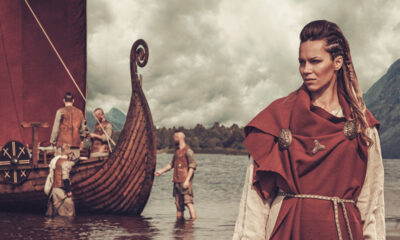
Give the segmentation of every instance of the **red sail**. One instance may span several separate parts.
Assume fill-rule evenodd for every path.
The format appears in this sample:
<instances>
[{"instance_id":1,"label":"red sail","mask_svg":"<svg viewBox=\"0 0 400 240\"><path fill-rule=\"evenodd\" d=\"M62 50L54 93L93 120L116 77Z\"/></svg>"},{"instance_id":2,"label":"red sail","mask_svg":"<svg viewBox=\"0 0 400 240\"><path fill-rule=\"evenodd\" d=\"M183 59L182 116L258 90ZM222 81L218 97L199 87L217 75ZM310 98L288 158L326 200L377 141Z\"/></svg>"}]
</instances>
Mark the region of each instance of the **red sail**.
<instances>
[{"instance_id":1,"label":"red sail","mask_svg":"<svg viewBox=\"0 0 400 240\"><path fill-rule=\"evenodd\" d=\"M55 114L58 108L63 106L62 97L66 91L72 92L75 97L75 105L85 112L85 102L61 63L29 9L24 0L1 0L0 5L0 134L0 146L11 140L18 140L25 144L32 144L32 129L21 127L21 122L46 122L50 123L50 128L39 128L39 141L44 143L49 141ZM28 0L28 2L71 73L82 92L86 95L86 0Z\"/></svg>"}]
</instances>

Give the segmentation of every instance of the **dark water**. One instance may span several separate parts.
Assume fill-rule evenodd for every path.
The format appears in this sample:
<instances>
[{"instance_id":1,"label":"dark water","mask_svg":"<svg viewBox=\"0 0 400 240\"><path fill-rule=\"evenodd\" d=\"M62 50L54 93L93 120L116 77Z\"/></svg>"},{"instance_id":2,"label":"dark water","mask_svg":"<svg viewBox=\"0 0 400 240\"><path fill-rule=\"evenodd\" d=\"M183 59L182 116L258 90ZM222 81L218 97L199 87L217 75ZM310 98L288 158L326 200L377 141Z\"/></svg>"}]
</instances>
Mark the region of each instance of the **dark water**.
<instances>
[{"instance_id":1,"label":"dark water","mask_svg":"<svg viewBox=\"0 0 400 240\"><path fill-rule=\"evenodd\" d=\"M141 217L137 217L102 215L80 215L73 219L59 217L54 219L47 218L39 214L0 213L0 239L137 239L141 240L154 239L195 239L216 240L231 239L244 179L245 171L248 164L247 156L236 156L196 154L199 167L195 174L194 187L194 203L199 218L194 222L189 221L175 222L175 207L172 195L172 172L167 173L155 179L150 199ZM385 160L385 194L386 210L388 219L387 226L391 239L400 239L400 205L398 200L400 196L400 160ZM168 154L158 155L157 169L163 167L172 157ZM188 211L184 217L188 218Z\"/></svg>"},{"instance_id":2,"label":"dark water","mask_svg":"<svg viewBox=\"0 0 400 240\"><path fill-rule=\"evenodd\" d=\"M385 199L386 221L386 228L387 232L388 240L400 240L400 159L384 159L385 175Z\"/></svg>"}]
</instances>

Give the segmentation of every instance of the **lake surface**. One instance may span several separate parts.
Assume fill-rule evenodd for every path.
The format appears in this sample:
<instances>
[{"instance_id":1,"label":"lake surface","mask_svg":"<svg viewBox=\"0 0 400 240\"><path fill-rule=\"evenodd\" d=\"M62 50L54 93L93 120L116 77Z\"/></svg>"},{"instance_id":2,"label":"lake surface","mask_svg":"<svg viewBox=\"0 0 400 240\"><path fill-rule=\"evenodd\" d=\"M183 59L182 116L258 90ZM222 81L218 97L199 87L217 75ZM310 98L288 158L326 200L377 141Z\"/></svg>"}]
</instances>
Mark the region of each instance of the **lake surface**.
<instances>
[{"instance_id":1,"label":"lake surface","mask_svg":"<svg viewBox=\"0 0 400 240\"><path fill-rule=\"evenodd\" d=\"M176 211L172 194L172 171L155 178L152 192L148 203L141 217L116 216L108 215L79 215L73 220L60 217L52 219L39 214L0 213L0 239L135 239L142 240L195 239L204 240L212 239L216 240L231 239L239 204L246 169L249 162L246 156L239 156L207 154L197 154L198 169L195 174L194 185L194 204L198 214L198 219L194 222L189 221L179 222L175 220ZM392 160L388 159L383 161L385 166L385 197L387 220L388 239L400 239L400 206L399 202L400 194L400 160ZM159 154L157 161L157 169L161 168L170 161L172 154ZM189 218L188 211L185 211L185 217Z\"/></svg>"}]
</instances>

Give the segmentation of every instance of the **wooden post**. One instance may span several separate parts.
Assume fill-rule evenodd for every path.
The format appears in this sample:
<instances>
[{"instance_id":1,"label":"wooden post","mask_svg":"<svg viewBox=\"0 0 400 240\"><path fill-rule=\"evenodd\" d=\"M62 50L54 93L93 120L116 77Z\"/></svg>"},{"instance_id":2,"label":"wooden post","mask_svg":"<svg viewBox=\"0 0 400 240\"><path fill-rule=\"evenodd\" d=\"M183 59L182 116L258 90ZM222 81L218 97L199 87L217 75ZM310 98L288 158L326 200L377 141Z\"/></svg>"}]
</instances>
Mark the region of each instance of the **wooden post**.
<instances>
[{"instance_id":1,"label":"wooden post","mask_svg":"<svg viewBox=\"0 0 400 240\"><path fill-rule=\"evenodd\" d=\"M43 153L44 160L43 158L43 160L45 165L47 165L48 164L47 159L47 153L46 149Z\"/></svg>"},{"instance_id":2,"label":"wooden post","mask_svg":"<svg viewBox=\"0 0 400 240\"><path fill-rule=\"evenodd\" d=\"M48 128L49 126L50 125L46 122L42 123L43 122L32 122L26 123L28 122L22 122L21 124L23 128L27 128L31 127L32 129L32 157L33 165L36 166L37 166L39 158L39 149L38 132L38 128Z\"/></svg>"}]
</instances>

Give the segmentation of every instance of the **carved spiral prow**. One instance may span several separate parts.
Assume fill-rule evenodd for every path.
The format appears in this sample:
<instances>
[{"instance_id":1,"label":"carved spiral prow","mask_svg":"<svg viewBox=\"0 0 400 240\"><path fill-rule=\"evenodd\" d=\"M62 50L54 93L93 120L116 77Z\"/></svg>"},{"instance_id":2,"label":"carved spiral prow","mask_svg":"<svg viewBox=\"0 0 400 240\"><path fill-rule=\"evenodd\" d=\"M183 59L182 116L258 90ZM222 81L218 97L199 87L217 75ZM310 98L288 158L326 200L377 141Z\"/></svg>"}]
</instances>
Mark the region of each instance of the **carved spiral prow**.
<instances>
[{"instance_id":1,"label":"carved spiral prow","mask_svg":"<svg viewBox=\"0 0 400 240\"><path fill-rule=\"evenodd\" d=\"M75 174L73 181L74 181L73 188L74 200L78 209L102 212L140 215L144 208L149 198L152 187L156 162L156 138L154 126L150 109L144 93L140 86L140 76L137 72L137 67L144 67L147 62L149 53L147 45L143 40L138 40L132 45L130 62L132 86L132 92L128 111L126 117L126 121L120 134L115 148L108 158L98 163L99 165L91 170L90 174L85 175ZM81 173L86 171L82 165L82 167Z\"/></svg>"},{"instance_id":2,"label":"carved spiral prow","mask_svg":"<svg viewBox=\"0 0 400 240\"><path fill-rule=\"evenodd\" d=\"M130 63L131 75L132 84L134 87L134 83L139 81L140 80L139 75L137 71L137 66L142 67L144 67L147 63L149 56L149 51L148 47L146 43L143 39L138 39L140 40L135 41L131 49L130 59Z\"/></svg>"}]
</instances>

